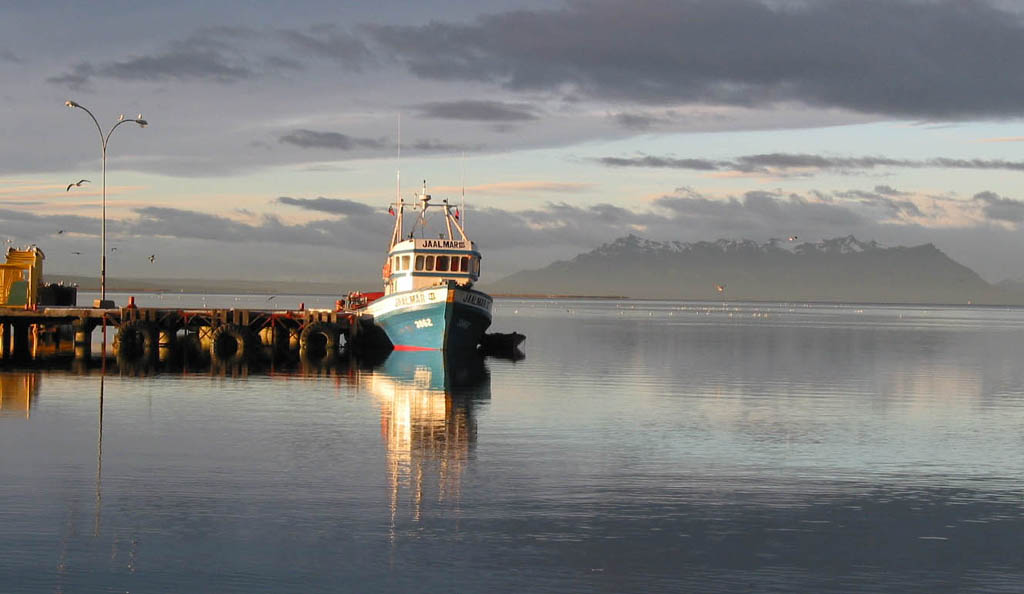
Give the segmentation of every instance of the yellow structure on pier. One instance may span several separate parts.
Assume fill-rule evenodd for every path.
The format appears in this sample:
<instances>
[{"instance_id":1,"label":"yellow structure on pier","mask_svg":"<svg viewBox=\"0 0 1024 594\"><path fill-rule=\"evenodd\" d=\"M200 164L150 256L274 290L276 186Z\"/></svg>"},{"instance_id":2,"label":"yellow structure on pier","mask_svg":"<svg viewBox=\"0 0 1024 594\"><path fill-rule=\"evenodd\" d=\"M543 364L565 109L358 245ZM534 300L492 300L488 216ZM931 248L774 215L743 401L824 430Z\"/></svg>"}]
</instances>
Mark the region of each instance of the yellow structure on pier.
<instances>
[{"instance_id":1,"label":"yellow structure on pier","mask_svg":"<svg viewBox=\"0 0 1024 594\"><path fill-rule=\"evenodd\" d=\"M9 248L6 255L6 262L0 265L0 307L32 307L39 303L39 293L43 277L43 261L46 255L37 247L33 246L22 250Z\"/></svg>"}]
</instances>

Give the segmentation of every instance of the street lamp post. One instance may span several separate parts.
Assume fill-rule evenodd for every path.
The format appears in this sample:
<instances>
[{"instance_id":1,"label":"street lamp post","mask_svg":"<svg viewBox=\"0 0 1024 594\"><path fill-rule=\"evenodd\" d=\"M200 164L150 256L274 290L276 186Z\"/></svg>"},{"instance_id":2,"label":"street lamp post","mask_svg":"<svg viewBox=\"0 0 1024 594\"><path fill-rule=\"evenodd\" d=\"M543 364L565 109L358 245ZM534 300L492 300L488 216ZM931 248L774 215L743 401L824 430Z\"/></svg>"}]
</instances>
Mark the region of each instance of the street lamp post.
<instances>
[{"instance_id":1,"label":"street lamp post","mask_svg":"<svg viewBox=\"0 0 1024 594\"><path fill-rule=\"evenodd\" d=\"M70 108L79 108L86 112L93 120L99 133L101 142L102 168L102 206L101 229L101 263L100 286L100 300L94 306L106 308L114 305L106 300L106 257L107 253L106 246L106 202L105 198L106 188L106 165L107 147L109 139L114 130L122 124L130 122L136 123L141 127L147 126L148 122L139 114L137 118L125 118L122 113L118 122L113 125L105 135L98 121L91 111L75 101L67 100L64 104Z\"/></svg>"}]
</instances>

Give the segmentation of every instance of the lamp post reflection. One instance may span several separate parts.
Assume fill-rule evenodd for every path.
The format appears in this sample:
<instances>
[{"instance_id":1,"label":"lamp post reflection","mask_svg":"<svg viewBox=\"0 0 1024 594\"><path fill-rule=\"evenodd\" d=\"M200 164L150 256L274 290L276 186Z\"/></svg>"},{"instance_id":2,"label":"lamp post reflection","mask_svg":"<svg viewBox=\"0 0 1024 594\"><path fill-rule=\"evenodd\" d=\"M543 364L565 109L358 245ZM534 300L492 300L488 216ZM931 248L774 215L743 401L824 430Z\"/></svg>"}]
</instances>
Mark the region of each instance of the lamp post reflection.
<instances>
[{"instance_id":1,"label":"lamp post reflection","mask_svg":"<svg viewBox=\"0 0 1024 594\"><path fill-rule=\"evenodd\" d=\"M96 504L94 526L94 536L99 536L100 527L102 500L101 482L102 472L102 453L103 431L104 397L104 385L105 373L101 373L100 377L99 394L98 426L97 445L96 495Z\"/></svg>"}]
</instances>

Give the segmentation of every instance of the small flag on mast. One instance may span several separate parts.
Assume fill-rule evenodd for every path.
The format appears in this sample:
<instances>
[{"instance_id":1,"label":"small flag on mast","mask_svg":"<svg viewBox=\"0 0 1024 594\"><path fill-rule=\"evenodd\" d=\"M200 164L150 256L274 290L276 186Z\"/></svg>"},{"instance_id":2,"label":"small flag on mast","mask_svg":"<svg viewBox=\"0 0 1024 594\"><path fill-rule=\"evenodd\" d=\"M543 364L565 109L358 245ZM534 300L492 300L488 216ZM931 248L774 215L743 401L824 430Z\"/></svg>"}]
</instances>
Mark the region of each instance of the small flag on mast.
<instances>
[{"instance_id":1,"label":"small flag on mast","mask_svg":"<svg viewBox=\"0 0 1024 594\"><path fill-rule=\"evenodd\" d=\"M459 210L460 209L456 208L454 214L454 218L457 220L459 220L460 216Z\"/></svg>"},{"instance_id":2,"label":"small flag on mast","mask_svg":"<svg viewBox=\"0 0 1024 594\"><path fill-rule=\"evenodd\" d=\"M393 207L394 206L389 206L388 211L389 214L393 216L395 216L395 211Z\"/></svg>"}]
</instances>

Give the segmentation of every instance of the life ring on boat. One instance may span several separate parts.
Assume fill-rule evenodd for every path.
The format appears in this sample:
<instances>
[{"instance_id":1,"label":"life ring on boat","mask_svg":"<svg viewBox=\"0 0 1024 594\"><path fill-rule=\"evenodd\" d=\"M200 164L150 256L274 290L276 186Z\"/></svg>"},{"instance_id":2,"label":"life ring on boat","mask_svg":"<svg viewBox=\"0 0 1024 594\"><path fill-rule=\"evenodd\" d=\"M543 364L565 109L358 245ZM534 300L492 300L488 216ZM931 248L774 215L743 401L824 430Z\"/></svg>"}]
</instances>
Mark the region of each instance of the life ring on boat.
<instances>
[{"instance_id":1,"label":"life ring on boat","mask_svg":"<svg viewBox=\"0 0 1024 594\"><path fill-rule=\"evenodd\" d=\"M382 279L387 280L391 274L391 261L389 257L387 261L382 268Z\"/></svg>"},{"instance_id":2,"label":"life ring on boat","mask_svg":"<svg viewBox=\"0 0 1024 594\"><path fill-rule=\"evenodd\" d=\"M132 320L121 325L114 340L114 350L118 356L127 360L133 360L142 356L148 357L155 353L157 348L157 332L152 324L137 320Z\"/></svg>"},{"instance_id":3,"label":"life ring on boat","mask_svg":"<svg viewBox=\"0 0 1024 594\"><path fill-rule=\"evenodd\" d=\"M211 343L210 350L213 359L222 362L240 362L255 354L257 343L256 338L252 331L247 327L236 324L225 324L214 328L210 336Z\"/></svg>"}]
</instances>

